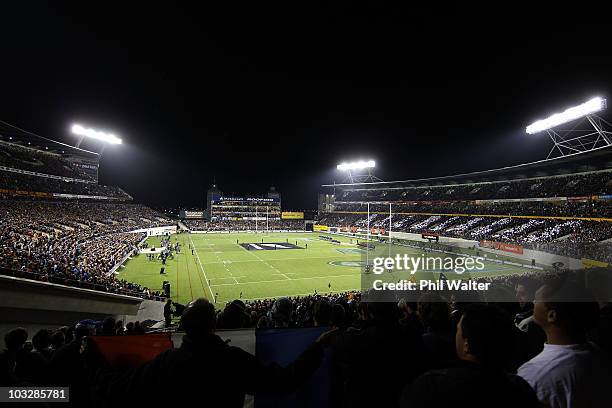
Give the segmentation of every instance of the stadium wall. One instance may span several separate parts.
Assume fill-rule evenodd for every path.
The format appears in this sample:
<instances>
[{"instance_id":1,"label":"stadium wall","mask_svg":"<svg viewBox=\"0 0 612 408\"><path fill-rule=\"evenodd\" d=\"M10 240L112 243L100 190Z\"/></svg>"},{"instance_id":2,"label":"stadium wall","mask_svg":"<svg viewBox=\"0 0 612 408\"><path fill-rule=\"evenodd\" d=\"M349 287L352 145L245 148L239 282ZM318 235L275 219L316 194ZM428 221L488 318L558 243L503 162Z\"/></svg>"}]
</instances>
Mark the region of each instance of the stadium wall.
<instances>
[{"instance_id":1,"label":"stadium wall","mask_svg":"<svg viewBox=\"0 0 612 408\"><path fill-rule=\"evenodd\" d=\"M177 225L172 225L168 226L158 227L138 229L130 232L133 233L146 233L147 237L154 236L162 236L168 234L177 234Z\"/></svg>"},{"instance_id":2,"label":"stadium wall","mask_svg":"<svg viewBox=\"0 0 612 408\"><path fill-rule=\"evenodd\" d=\"M469 240L458 238L440 236L439 243L446 244L462 248L470 248L475 247L484 252L499 256L510 257L525 261L530 262L534 259L537 264L551 266L560 261L566 267L573 270L582 269L582 261L577 259L524 248L522 254L512 253L505 251L480 246L480 241ZM414 241L427 242L427 239L423 239L421 234L398 232L391 232L391 238L404 239Z\"/></svg>"},{"instance_id":3,"label":"stadium wall","mask_svg":"<svg viewBox=\"0 0 612 408\"><path fill-rule=\"evenodd\" d=\"M484 252L498 256L505 257L509 257L526 262L527 265L531 264L532 260L535 260L536 264L548 266L558 263L562 263L564 267L573 270L578 270L583 268L583 261L579 259L524 248L522 254L513 253L505 251L480 246L480 241L468 240L459 238L439 236L439 243L461 248L476 248ZM390 236L394 239L401 239L410 241L425 242L429 241L423 238L420 233L415 233L395 232L391 231ZM366 238L368 234L354 234L344 233L328 232L326 233L354 237ZM388 236L376 234L370 234L370 239L386 238Z\"/></svg>"},{"instance_id":4,"label":"stadium wall","mask_svg":"<svg viewBox=\"0 0 612 408\"><path fill-rule=\"evenodd\" d=\"M103 292L20 278L0 275L0 336L3 336L6 331L19 326L35 329L44 327L49 328L72 325L81 320L86 319L100 320L108 316L114 316L124 319L129 316L141 321L147 319L162 320L164 302L146 301L137 297Z\"/></svg>"}]
</instances>

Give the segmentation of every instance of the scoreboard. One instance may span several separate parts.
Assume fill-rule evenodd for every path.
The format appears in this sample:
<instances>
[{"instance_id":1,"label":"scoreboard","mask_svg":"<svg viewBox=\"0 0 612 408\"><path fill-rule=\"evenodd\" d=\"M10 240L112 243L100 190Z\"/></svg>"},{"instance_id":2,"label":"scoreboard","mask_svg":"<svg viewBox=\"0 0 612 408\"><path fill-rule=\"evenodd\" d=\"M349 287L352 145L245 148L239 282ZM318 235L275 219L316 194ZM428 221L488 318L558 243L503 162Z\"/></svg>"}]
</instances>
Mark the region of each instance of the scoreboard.
<instances>
[{"instance_id":1,"label":"scoreboard","mask_svg":"<svg viewBox=\"0 0 612 408\"><path fill-rule=\"evenodd\" d=\"M422 235L422 239L425 239L431 242L439 242L439 234L434 232L424 232L420 235Z\"/></svg>"},{"instance_id":2,"label":"scoreboard","mask_svg":"<svg viewBox=\"0 0 612 408\"><path fill-rule=\"evenodd\" d=\"M214 195L211 200L211 219L222 220L265 220L266 218L272 220L280 220L281 216L281 202L279 197L252 197L228 196Z\"/></svg>"}]
</instances>

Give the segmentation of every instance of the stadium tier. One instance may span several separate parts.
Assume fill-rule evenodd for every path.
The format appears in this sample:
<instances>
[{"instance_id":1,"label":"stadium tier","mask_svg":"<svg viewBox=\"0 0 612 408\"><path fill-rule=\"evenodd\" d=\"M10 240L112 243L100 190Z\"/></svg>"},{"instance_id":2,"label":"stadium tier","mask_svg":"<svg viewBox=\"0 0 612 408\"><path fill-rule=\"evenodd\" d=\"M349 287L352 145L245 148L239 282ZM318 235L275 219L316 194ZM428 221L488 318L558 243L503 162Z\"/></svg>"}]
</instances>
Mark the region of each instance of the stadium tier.
<instances>
[{"instance_id":1,"label":"stadium tier","mask_svg":"<svg viewBox=\"0 0 612 408\"><path fill-rule=\"evenodd\" d=\"M109 199L123 201L127 201L133 198L120 188L115 186L106 186L89 181L85 181L74 179L64 179L42 174L37 175L21 173L13 169L4 169L0 168L0 195L9 197L22 196L49 198L76 198Z\"/></svg>"},{"instance_id":2,"label":"stadium tier","mask_svg":"<svg viewBox=\"0 0 612 408\"><path fill-rule=\"evenodd\" d=\"M376 201L407 201L411 200L420 201L467 200L493 200L539 198L562 197L577 197L606 195L610 190L610 170L598 171L510 180L470 182L447 180L429 184L425 182L404 182L394 186L387 187L383 184L372 183L368 185L344 186L341 193L337 195L337 200L345 202Z\"/></svg>"},{"instance_id":3,"label":"stadium tier","mask_svg":"<svg viewBox=\"0 0 612 408\"><path fill-rule=\"evenodd\" d=\"M138 245L147 235L135 230L171 225L172 221L142 205L97 203L0 200L0 270L5 274L84 288L149 297L162 296L157 290L151 290L136 284L117 279L111 271L118 264L122 263L127 255L134 253Z\"/></svg>"},{"instance_id":4,"label":"stadium tier","mask_svg":"<svg viewBox=\"0 0 612 408\"><path fill-rule=\"evenodd\" d=\"M94 160L83 158L85 157L78 158L38 149L0 140L0 166L2 167L26 170L32 172L58 176L67 178L92 181L97 181L97 171L98 163Z\"/></svg>"},{"instance_id":5,"label":"stadium tier","mask_svg":"<svg viewBox=\"0 0 612 408\"><path fill-rule=\"evenodd\" d=\"M433 233L437 236L456 238L478 242L489 241L513 244L526 248L577 258L586 258L608 262L612 261L612 167L606 156L599 152L577 158L553 160L491 171L423 180L345 184L324 186L334 192L321 196L318 223L345 232L367 231L367 228L396 233Z\"/></svg>"},{"instance_id":6,"label":"stadium tier","mask_svg":"<svg viewBox=\"0 0 612 408\"><path fill-rule=\"evenodd\" d=\"M57 198L69 198L128 201L133 198L120 188L115 186L105 186L98 183L99 154L54 141L22 130L4 122L0 121L0 195L4 197L22 197L52 199Z\"/></svg>"}]
</instances>

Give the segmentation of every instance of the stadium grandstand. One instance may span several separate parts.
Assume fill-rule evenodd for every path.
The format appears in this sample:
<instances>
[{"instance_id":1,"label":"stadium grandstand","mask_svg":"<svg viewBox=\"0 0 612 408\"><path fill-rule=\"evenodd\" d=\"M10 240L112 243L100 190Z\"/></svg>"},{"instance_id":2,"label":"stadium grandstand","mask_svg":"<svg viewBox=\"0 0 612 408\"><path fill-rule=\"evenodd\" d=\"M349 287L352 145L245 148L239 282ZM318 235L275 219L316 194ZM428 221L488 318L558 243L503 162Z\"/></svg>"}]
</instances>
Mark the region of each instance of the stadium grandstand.
<instances>
[{"instance_id":1,"label":"stadium grandstand","mask_svg":"<svg viewBox=\"0 0 612 408\"><path fill-rule=\"evenodd\" d=\"M116 272L131 256L139 253L147 236L168 228L176 228L176 222L142 205L132 203L132 197L119 187L98 184L99 154L42 137L2 122L0 122L0 276L5 290L13 285L22 285L29 281L34 286L23 290L27 293L32 290L46 293L64 287L72 288L73 293L81 293L84 299L98 292L107 293L111 302L113 295L120 295L119 299L135 298L141 300L164 301L166 295L161 287L150 288L118 278Z\"/></svg>"},{"instance_id":2,"label":"stadium grandstand","mask_svg":"<svg viewBox=\"0 0 612 408\"><path fill-rule=\"evenodd\" d=\"M0 193L4 196L25 196L41 198L70 198L108 200L128 201L133 198L120 188L115 186L106 186L98 184L99 154L45 138L0 121Z\"/></svg>"},{"instance_id":3,"label":"stadium grandstand","mask_svg":"<svg viewBox=\"0 0 612 408\"><path fill-rule=\"evenodd\" d=\"M303 212L300 217L295 217L295 212L282 211L281 204L281 197L274 187L270 187L269 191L265 194L255 195L226 195L214 184L206 193L206 211L183 211L181 217L186 228L193 232L248 231L303 231L305 227Z\"/></svg>"},{"instance_id":4,"label":"stadium grandstand","mask_svg":"<svg viewBox=\"0 0 612 408\"><path fill-rule=\"evenodd\" d=\"M501 242L577 258L588 258L604 262L612 262L612 162L609 148L587 153L506 168L447 177L402 181L324 185L326 199L320 209L318 223L346 232L353 230L364 232L369 227L388 231L420 234L431 232L443 237L451 237L480 242L487 241Z\"/></svg>"}]
</instances>

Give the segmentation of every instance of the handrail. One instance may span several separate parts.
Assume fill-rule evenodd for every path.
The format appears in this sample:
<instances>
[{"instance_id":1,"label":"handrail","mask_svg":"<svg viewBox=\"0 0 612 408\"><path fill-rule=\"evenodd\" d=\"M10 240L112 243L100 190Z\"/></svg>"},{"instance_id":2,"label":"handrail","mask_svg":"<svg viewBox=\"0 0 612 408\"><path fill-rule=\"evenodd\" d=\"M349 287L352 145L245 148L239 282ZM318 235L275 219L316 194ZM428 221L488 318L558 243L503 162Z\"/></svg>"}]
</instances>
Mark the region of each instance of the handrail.
<instances>
[{"instance_id":1,"label":"handrail","mask_svg":"<svg viewBox=\"0 0 612 408\"><path fill-rule=\"evenodd\" d=\"M111 286L104 285L66 278L62 278L51 276L47 274L28 271L20 271L4 267L0 267L0 275L3 275L52 283L70 287L93 290L103 292L138 297L144 299L162 301L166 300L164 296L148 295L144 293L136 291L124 289L118 289Z\"/></svg>"}]
</instances>

